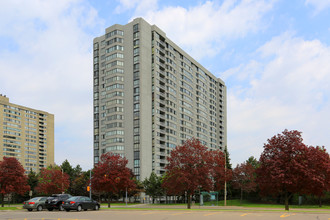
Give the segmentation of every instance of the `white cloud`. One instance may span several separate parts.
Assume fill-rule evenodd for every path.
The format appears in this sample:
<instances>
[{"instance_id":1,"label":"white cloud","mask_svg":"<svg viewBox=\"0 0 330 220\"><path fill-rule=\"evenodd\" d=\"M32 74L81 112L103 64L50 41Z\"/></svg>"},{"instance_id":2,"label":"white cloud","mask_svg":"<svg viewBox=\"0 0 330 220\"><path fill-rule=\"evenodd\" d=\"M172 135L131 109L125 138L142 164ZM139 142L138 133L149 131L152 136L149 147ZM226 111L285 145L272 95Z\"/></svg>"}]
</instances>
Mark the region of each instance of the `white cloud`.
<instances>
[{"instance_id":1,"label":"white cloud","mask_svg":"<svg viewBox=\"0 0 330 220\"><path fill-rule=\"evenodd\" d=\"M249 33L257 31L264 28L266 24L262 20L265 14L271 10L275 1L273 0L242 0L238 1L226 0L220 4L216 1L207 1L196 6L188 8L184 8L180 6L170 6L155 10L156 6L151 3L152 7L145 7L149 1L144 1L140 4L135 2L130 4L124 3L127 1L122 1L122 7L132 7L136 5L137 9L134 14L134 18L138 16L145 18L150 24L155 24L167 33L168 36L181 47L187 50L194 58L198 59L204 57L211 57L217 55L226 46L224 42L244 37Z\"/></svg>"},{"instance_id":2,"label":"white cloud","mask_svg":"<svg viewBox=\"0 0 330 220\"><path fill-rule=\"evenodd\" d=\"M295 129L303 132L304 142L309 145L325 145L329 150L330 143L328 137L328 126L330 122L330 106L329 102L330 92L330 47L317 40L308 41L301 38L296 37L289 33L275 37L263 46L259 48L260 58L256 66L256 61L237 67L227 71L226 75L228 79L233 77L240 86L233 85L228 92L228 117L229 149L232 149L232 155L236 155L235 161L240 162L244 161L251 155L258 157L261 153L263 144L269 138L285 129ZM248 84L242 84L242 79L247 79ZM251 66L255 67L255 72L251 71ZM246 152L244 155L240 152ZM246 73L249 72L248 77Z\"/></svg>"},{"instance_id":3,"label":"white cloud","mask_svg":"<svg viewBox=\"0 0 330 220\"><path fill-rule=\"evenodd\" d=\"M55 162L60 163L67 157L73 165L80 163L83 168L88 169L92 164L92 83L92 56L91 51L93 35L87 35L85 30L98 29L101 21L98 17L97 13L87 2L78 0L64 1L43 1L39 0L27 1L13 1L1 1L0 8L0 36L10 41L14 48L5 48L6 42L0 45L5 49L0 50L0 79L1 93L8 95L11 102L46 111L55 114Z\"/></svg>"},{"instance_id":4,"label":"white cloud","mask_svg":"<svg viewBox=\"0 0 330 220\"><path fill-rule=\"evenodd\" d=\"M141 13L148 10L156 10L158 6L157 5L158 0L118 0L120 4L116 7L115 11L118 13L121 13L128 10L133 9L134 9L136 13Z\"/></svg>"},{"instance_id":5,"label":"white cloud","mask_svg":"<svg viewBox=\"0 0 330 220\"><path fill-rule=\"evenodd\" d=\"M305 0L305 4L308 5L312 5L315 9L316 10L315 13L317 13L330 7L330 0Z\"/></svg>"}]
</instances>

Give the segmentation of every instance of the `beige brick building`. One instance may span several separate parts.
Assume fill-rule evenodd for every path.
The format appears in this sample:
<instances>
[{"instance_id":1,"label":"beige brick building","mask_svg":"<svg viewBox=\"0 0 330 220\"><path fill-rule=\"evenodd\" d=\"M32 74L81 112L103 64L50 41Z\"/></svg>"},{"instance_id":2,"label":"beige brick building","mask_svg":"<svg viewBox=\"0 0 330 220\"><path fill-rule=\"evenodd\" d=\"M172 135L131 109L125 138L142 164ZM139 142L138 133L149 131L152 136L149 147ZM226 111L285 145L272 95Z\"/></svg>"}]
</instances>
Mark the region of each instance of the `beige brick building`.
<instances>
[{"instance_id":1,"label":"beige brick building","mask_svg":"<svg viewBox=\"0 0 330 220\"><path fill-rule=\"evenodd\" d=\"M197 138L210 149L224 149L227 143L227 128L226 87L224 82L211 73L167 37L165 33L155 25L150 25L140 17L125 25L113 25L105 30L105 34L94 39L93 63L94 69L94 163L98 163L100 155L106 152L112 152L126 157L129 162L129 167L133 170L136 177L141 180L149 176L152 171L161 176L165 172L166 159L172 149L181 144L186 140L193 137Z\"/></svg>"},{"instance_id":2,"label":"beige brick building","mask_svg":"<svg viewBox=\"0 0 330 220\"><path fill-rule=\"evenodd\" d=\"M49 165L54 164L54 115L43 111L33 109L15 104L9 102L9 98L5 96L0 95L0 141L0 155L2 160L3 156L8 157L14 157L18 159L25 169L27 174L31 169L35 172L39 172L40 169Z\"/></svg>"}]
</instances>

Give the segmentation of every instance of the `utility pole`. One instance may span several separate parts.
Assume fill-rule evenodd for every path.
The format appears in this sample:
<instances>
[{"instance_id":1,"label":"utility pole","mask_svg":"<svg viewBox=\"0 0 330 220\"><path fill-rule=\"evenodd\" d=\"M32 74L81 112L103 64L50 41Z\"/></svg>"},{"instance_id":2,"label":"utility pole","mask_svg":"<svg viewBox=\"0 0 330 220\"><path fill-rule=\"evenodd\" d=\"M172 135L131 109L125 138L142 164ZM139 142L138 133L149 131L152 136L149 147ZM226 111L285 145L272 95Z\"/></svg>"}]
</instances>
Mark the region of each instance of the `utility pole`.
<instances>
[{"instance_id":1,"label":"utility pole","mask_svg":"<svg viewBox=\"0 0 330 220\"><path fill-rule=\"evenodd\" d=\"M91 198L92 193L91 180L91 169L90 171L90 180L89 187L90 185L89 190L89 196L91 200L92 196Z\"/></svg>"},{"instance_id":2,"label":"utility pole","mask_svg":"<svg viewBox=\"0 0 330 220\"><path fill-rule=\"evenodd\" d=\"M226 171L227 167L226 162L226 151L224 152L225 160L225 175L224 190L224 206L226 206L227 195L226 182Z\"/></svg>"},{"instance_id":3,"label":"utility pole","mask_svg":"<svg viewBox=\"0 0 330 220\"><path fill-rule=\"evenodd\" d=\"M62 194L64 194L63 185L63 168L61 168L62 174L62 187L61 188Z\"/></svg>"}]
</instances>

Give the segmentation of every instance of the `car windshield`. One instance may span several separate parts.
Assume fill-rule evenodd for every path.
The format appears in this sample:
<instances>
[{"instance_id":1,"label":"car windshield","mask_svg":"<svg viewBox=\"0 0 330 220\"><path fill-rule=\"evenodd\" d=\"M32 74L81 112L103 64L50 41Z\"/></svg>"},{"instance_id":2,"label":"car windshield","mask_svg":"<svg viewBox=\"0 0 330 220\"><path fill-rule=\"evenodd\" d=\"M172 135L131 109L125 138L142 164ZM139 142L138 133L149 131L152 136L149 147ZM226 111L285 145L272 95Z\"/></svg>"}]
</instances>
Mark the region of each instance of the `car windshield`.
<instances>
[{"instance_id":1,"label":"car windshield","mask_svg":"<svg viewBox=\"0 0 330 220\"><path fill-rule=\"evenodd\" d=\"M40 197L36 197L29 200L30 201L38 201Z\"/></svg>"}]
</instances>

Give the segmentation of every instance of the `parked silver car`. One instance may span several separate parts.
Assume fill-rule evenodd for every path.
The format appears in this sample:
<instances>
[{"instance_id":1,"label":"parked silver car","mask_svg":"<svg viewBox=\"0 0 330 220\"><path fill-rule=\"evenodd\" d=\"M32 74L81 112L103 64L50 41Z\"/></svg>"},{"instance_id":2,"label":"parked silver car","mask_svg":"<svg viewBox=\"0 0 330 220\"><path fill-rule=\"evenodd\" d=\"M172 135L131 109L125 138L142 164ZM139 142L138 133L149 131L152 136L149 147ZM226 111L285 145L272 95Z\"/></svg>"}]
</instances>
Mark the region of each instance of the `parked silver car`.
<instances>
[{"instance_id":1,"label":"parked silver car","mask_svg":"<svg viewBox=\"0 0 330 220\"><path fill-rule=\"evenodd\" d=\"M33 211L31 210L36 209L38 211L43 211L41 210L45 209L45 202L47 198L48 197L36 197L34 198L33 198L27 201L23 202L23 208L28 210L29 211Z\"/></svg>"}]
</instances>

